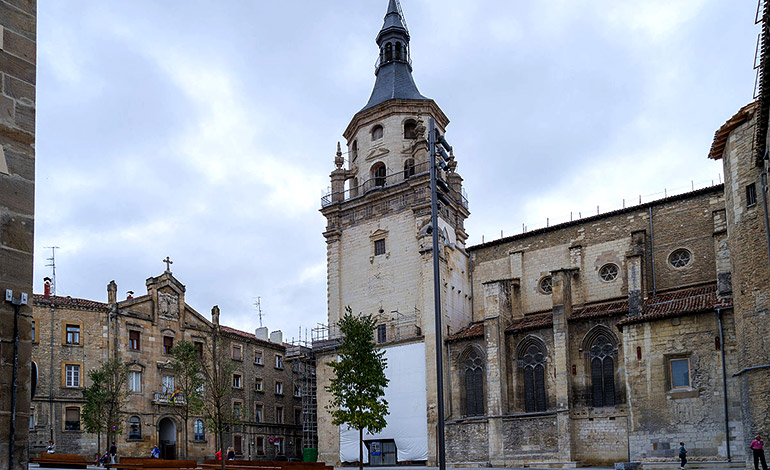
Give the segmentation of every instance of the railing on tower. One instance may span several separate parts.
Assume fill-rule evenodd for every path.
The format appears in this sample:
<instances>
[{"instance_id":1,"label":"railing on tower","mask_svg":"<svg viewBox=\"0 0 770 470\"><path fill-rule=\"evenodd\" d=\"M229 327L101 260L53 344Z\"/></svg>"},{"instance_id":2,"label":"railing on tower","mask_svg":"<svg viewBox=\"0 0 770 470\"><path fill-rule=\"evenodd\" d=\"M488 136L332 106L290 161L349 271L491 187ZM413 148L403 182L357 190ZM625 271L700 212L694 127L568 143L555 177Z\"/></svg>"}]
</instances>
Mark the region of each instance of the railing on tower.
<instances>
[{"instance_id":1,"label":"railing on tower","mask_svg":"<svg viewBox=\"0 0 770 470\"><path fill-rule=\"evenodd\" d=\"M341 200L345 201L366 195L371 192L376 191L406 183L415 178L425 176L429 176L429 162L422 162L406 168L404 170L382 176L374 176L358 185L344 190ZM450 189L450 197L467 209L469 208L467 195L463 189L462 193ZM335 194L329 190L321 199L322 207L327 207L333 203Z\"/></svg>"}]
</instances>

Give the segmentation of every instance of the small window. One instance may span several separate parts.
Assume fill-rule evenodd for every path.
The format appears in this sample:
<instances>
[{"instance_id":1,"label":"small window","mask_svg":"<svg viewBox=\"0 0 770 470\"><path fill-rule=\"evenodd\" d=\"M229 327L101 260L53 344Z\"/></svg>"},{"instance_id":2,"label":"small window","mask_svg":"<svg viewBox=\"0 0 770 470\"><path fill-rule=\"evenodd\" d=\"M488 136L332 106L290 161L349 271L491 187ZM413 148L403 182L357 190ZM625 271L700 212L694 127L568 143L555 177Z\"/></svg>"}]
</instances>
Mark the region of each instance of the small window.
<instances>
[{"instance_id":1,"label":"small window","mask_svg":"<svg viewBox=\"0 0 770 470\"><path fill-rule=\"evenodd\" d=\"M357 141L354 141L351 146L351 152L350 150L351 156L351 162L355 162L358 156L358 150Z\"/></svg>"},{"instance_id":2,"label":"small window","mask_svg":"<svg viewBox=\"0 0 770 470\"><path fill-rule=\"evenodd\" d=\"M602 266L599 272L599 275L602 280L606 282L610 282L616 279L619 272L619 268L616 264L610 263Z\"/></svg>"},{"instance_id":3,"label":"small window","mask_svg":"<svg viewBox=\"0 0 770 470\"><path fill-rule=\"evenodd\" d=\"M235 388L242 388L242 384L241 380L242 378L240 374L233 374L232 379L232 387Z\"/></svg>"},{"instance_id":4,"label":"small window","mask_svg":"<svg viewBox=\"0 0 770 470\"><path fill-rule=\"evenodd\" d=\"M386 175L387 171L385 166L383 162L379 162L372 166L371 172L371 176L373 180L375 187L382 187L386 185Z\"/></svg>"},{"instance_id":5,"label":"small window","mask_svg":"<svg viewBox=\"0 0 770 470\"><path fill-rule=\"evenodd\" d=\"M263 380L260 378L256 378L255 381L255 391L259 392L263 392Z\"/></svg>"},{"instance_id":6,"label":"small window","mask_svg":"<svg viewBox=\"0 0 770 470\"><path fill-rule=\"evenodd\" d=\"M129 430L128 439L134 439L138 440L142 438L141 429L141 419L137 416L133 416L129 418Z\"/></svg>"},{"instance_id":7,"label":"small window","mask_svg":"<svg viewBox=\"0 0 770 470\"><path fill-rule=\"evenodd\" d=\"M275 359L275 368L278 369L282 369L283 367L283 359L281 355L276 354Z\"/></svg>"},{"instance_id":8,"label":"small window","mask_svg":"<svg viewBox=\"0 0 770 470\"><path fill-rule=\"evenodd\" d=\"M203 343L199 342L194 342L198 359L202 359L203 357Z\"/></svg>"},{"instance_id":9,"label":"small window","mask_svg":"<svg viewBox=\"0 0 770 470\"><path fill-rule=\"evenodd\" d=\"M275 411L275 420L276 424L283 424L284 422L284 408L281 406L276 406Z\"/></svg>"},{"instance_id":10,"label":"small window","mask_svg":"<svg viewBox=\"0 0 770 470\"><path fill-rule=\"evenodd\" d=\"M257 350L259 351L255 351L255 358L254 363L257 365L263 365L263 351Z\"/></svg>"},{"instance_id":11,"label":"small window","mask_svg":"<svg viewBox=\"0 0 770 470\"><path fill-rule=\"evenodd\" d=\"M235 402L233 404L233 416L236 420L241 418L241 402Z\"/></svg>"},{"instance_id":12,"label":"small window","mask_svg":"<svg viewBox=\"0 0 770 470\"><path fill-rule=\"evenodd\" d=\"M128 387L130 392L135 393L141 393L142 389L141 380L142 373L139 371L130 371L129 376Z\"/></svg>"},{"instance_id":13,"label":"small window","mask_svg":"<svg viewBox=\"0 0 770 470\"><path fill-rule=\"evenodd\" d=\"M162 390L164 394L172 394L175 390L175 383L174 376L168 375L162 375Z\"/></svg>"},{"instance_id":14,"label":"small window","mask_svg":"<svg viewBox=\"0 0 770 470\"><path fill-rule=\"evenodd\" d=\"M414 120L407 120L404 125L404 139L416 139L417 137L416 129L417 125Z\"/></svg>"},{"instance_id":15,"label":"small window","mask_svg":"<svg viewBox=\"0 0 770 470\"><path fill-rule=\"evenodd\" d=\"M302 414L301 409L297 408L295 408L294 413L294 424L297 425L301 425L303 424L302 419Z\"/></svg>"},{"instance_id":16,"label":"small window","mask_svg":"<svg viewBox=\"0 0 770 470\"><path fill-rule=\"evenodd\" d=\"M285 452L284 439L279 437L275 437L274 445L276 445L276 454L281 456L285 455Z\"/></svg>"},{"instance_id":17,"label":"small window","mask_svg":"<svg viewBox=\"0 0 770 470\"><path fill-rule=\"evenodd\" d=\"M31 323L31 341L34 342L36 341L36 323L37 322L33 321Z\"/></svg>"},{"instance_id":18,"label":"small window","mask_svg":"<svg viewBox=\"0 0 770 470\"><path fill-rule=\"evenodd\" d=\"M538 286L539 291L543 294L549 295L552 294L552 276L545 276L539 281Z\"/></svg>"},{"instance_id":19,"label":"small window","mask_svg":"<svg viewBox=\"0 0 770 470\"><path fill-rule=\"evenodd\" d=\"M301 397L301 388L299 384L294 384L294 397Z\"/></svg>"},{"instance_id":20,"label":"small window","mask_svg":"<svg viewBox=\"0 0 770 470\"><path fill-rule=\"evenodd\" d=\"M689 358L677 358L669 360L669 369L671 389L675 389L690 388L690 373Z\"/></svg>"},{"instance_id":21,"label":"small window","mask_svg":"<svg viewBox=\"0 0 770 470\"><path fill-rule=\"evenodd\" d=\"M80 325L68 324L66 326L66 344L71 345L80 345Z\"/></svg>"},{"instance_id":22,"label":"small window","mask_svg":"<svg viewBox=\"0 0 770 470\"><path fill-rule=\"evenodd\" d=\"M386 248L385 239L379 239L374 241L374 254L375 256L384 255L386 252Z\"/></svg>"},{"instance_id":23,"label":"small window","mask_svg":"<svg viewBox=\"0 0 770 470\"><path fill-rule=\"evenodd\" d=\"M386 325L382 324L377 326L377 342L380 343L385 343L387 340Z\"/></svg>"},{"instance_id":24,"label":"small window","mask_svg":"<svg viewBox=\"0 0 770 470\"><path fill-rule=\"evenodd\" d=\"M29 429L34 429L35 427L35 410L33 406L31 409L30 407L30 416Z\"/></svg>"},{"instance_id":25,"label":"small window","mask_svg":"<svg viewBox=\"0 0 770 470\"><path fill-rule=\"evenodd\" d=\"M138 331L131 331L130 329L129 334L129 343L128 345L129 349L134 350L140 350L140 332Z\"/></svg>"},{"instance_id":26,"label":"small window","mask_svg":"<svg viewBox=\"0 0 770 470\"><path fill-rule=\"evenodd\" d=\"M77 407L67 407L65 410L65 430L70 431L80 431L80 409Z\"/></svg>"},{"instance_id":27,"label":"small window","mask_svg":"<svg viewBox=\"0 0 770 470\"><path fill-rule=\"evenodd\" d=\"M232 345L232 359L234 360L241 361L242 359L242 346L240 345Z\"/></svg>"},{"instance_id":28,"label":"small window","mask_svg":"<svg viewBox=\"0 0 770 470\"><path fill-rule=\"evenodd\" d=\"M372 136L372 140L375 141L383 138L383 128L381 125L377 125L372 128L371 134Z\"/></svg>"},{"instance_id":29,"label":"small window","mask_svg":"<svg viewBox=\"0 0 770 470\"><path fill-rule=\"evenodd\" d=\"M750 183L746 188L746 203L747 207L755 206L757 201L756 194L756 188L754 183Z\"/></svg>"},{"instance_id":30,"label":"small window","mask_svg":"<svg viewBox=\"0 0 770 470\"><path fill-rule=\"evenodd\" d=\"M278 395L283 395L283 386L282 382L278 382L278 380L275 384L275 394Z\"/></svg>"},{"instance_id":31,"label":"small window","mask_svg":"<svg viewBox=\"0 0 770 470\"><path fill-rule=\"evenodd\" d=\"M76 388L80 387L80 365L76 364L65 364L65 387L72 388Z\"/></svg>"},{"instance_id":32,"label":"small window","mask_svg":"<svg viewBox=\"0 0 770 470\"><path fill-rule=\"evenodd\" d=\"M199 419L194 422L194 440L197 441L204 441L205 437L204 424L202 420Z\"/></svg>"},{"instance_id":33,"label":"small window","mask_svg":"<svg viewBox=\"0 0 770 470\"><path fill-rule=\"evenodd\" d=\"M690 251L686 249L678 249L673 251L669 257L669 264L676 268L680 268L688 265L691 261L692 256Z\"/></svg>"},{"instance_id":34,"label":"small window","mask_svg":"<svg viewBox=\"0 0 770 470\"><path fill-rule=\"evenodd\" d=\"M233 449L236 455L241 455L243 454L242 447L242 436L238 435L233 435Z\"/></svg>"},{"instance_id":35,"label":"small window","mask_svg":"<svg viewBox=\"0 0 770 470\"><path fill-rule=\"evenodd\" d=\"M174 338L170 336L163 336L163 354L166 355L170 355L173 347L173 342Z\"/></svg>"},{"instance_id":36,"label":"small window","mask_svg":"<svg viewBox=\"0 0 770 470\"><path fill-rule=\"evenodd\" d=\"M256 454L264 456L265 454L265 443L264 445L265 440L264 437L257 437L256 440Z\"/></svg>"},{"instance_id":37,"label":"small window","mask_svg":"<svg viewBox=\"0 0 770 470\"><path fill-rule=\"evenodd\" d=\"M255 407L255 421L259 423L263 422L263 405L259 404L258 403Z\"/></svg>"},{"instance_id":38,"label":"small window","mask_svg":"<svg viewBox=\"0 0 770 470\"><path fill-rule=\"evenodd\" d=\"M415 164L413 159L408 159L405 161L404 168L404 179L407 179L415 175Z\"/></svg>"}]
</instances>

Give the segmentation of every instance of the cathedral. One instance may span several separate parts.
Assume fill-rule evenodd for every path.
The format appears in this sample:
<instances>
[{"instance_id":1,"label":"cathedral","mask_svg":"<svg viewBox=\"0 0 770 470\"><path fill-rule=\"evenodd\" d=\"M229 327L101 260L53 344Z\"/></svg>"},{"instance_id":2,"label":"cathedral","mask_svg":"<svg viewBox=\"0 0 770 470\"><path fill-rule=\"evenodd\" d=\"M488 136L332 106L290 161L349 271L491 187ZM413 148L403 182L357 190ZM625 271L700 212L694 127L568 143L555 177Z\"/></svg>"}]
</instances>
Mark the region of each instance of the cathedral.
<instances>
[{"instance_id":1,"label":"cathedral","mask_svg":"<svg viewBox=\"0 0 770 470\"><path fill-rule=\"evenodd\" d=\"M466 245L465 221L470 214L460 174L464 160L460 149L437 175L448 190L440 205L437 227L432 228L427 121L434 119L439 134L445 134L450 121L436 102L420 93L412 76L409 33L398 1L389 0L383 26L376 37L378 55L373 92L345 129L346 159L339 144L331 176L331 191L322 199L321 212L326 218L328 331L312 345L317 358L319 459L331 464L358 461L358 432L334 425L321 407L331 399L326 391L340 336L335 326L347 307L377 317L376 341L388 360L388 426L376 435L365 434L365 462L376 465L437 462L438 407L444 408L446 460L450 466L545 466L556 468L644 461L647 466L676 459L680 440L686 442L691 460L718 462L721 467L748 466L747 449L753 435L770 431L768 321L770 274L766 186L768 110L770 106L764 74L770 59L763 54L759 100L744 107L717 130L708 158L722 160L726 183L473 246ZM432 230L438 230L442 332L434 328ZM443 404L437 401L436 335L443 357Z\"/></svg>"}]
</instances>

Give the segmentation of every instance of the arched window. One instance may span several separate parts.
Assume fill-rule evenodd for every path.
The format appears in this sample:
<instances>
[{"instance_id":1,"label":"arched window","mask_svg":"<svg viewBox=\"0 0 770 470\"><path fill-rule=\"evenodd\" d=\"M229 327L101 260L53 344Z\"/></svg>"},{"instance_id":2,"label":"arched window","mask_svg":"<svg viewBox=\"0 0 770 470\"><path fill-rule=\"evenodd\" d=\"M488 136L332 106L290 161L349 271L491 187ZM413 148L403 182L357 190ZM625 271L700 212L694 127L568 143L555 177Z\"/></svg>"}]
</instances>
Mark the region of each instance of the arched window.
<instances>
[{"instance_id":1,"label":"arched window","mask_svg":"<svg viewBox=\"0 0 770 470\"><path fill-rule=\"evenodd\" d=\"M385 61L387 62L392 60L393 58L393 47L391 43L390 42L386 44L385 49Z\"/></svg>"},{"instance_id":2,"label":"arched window","mask_svg":"<svg viewBox=\"0 0 770 470\"><path fill-rule=\"evenodd\" d=\"M416 121L409 119L404 124L404 139L416 139L417 137L416 129L417 125Z\"/></svg>"},{"instance_id":3,"label":"arched window","mask_svg":"<svg viewBox=\"0 0 770 470\"><path fill-rule=\"evenodd\" d=\"M404 168L404 179L408 179L410 177L415 175L415 164L413 159L408 159L405 161Z\"/></svg>"},{"instance_id":4,"label":"arched window","mask_svg":"<svg viewBox=\"0 0 770 470\"><path fill-rule=\"evenodd\" d=\"M599 333L593 341L589 351L591 378L592 404L594 407L615 406L615 380L614 376L615 360L617 353L617 349L613 341L607 334Z\"/></svg>"},{"instance_id":5,"label":"arched window","mask_svg":"<svg viewBox=\"0 0 770 470\"><path fill-rule=\"evenodd\" d=\"M141 419L137 416L133 416L129 418L129 430L128 439L142 439L141 428Z\"/></svg>"},{"instance_id":6,"label":"arched window","mask_svg":"<svg viewBox=\"0 0 770 470\"><path fill-rule=\"evenodd\" d=\"M484 390L483 386L484 372L483 357L472 347L469 352L462 356L466 359L459 365L464 374L464 389L465 393L464 408L464 412L465 416L479 416L484 414Z\"/></svg>"},{"instance_id":7,"label":"arched window","mask_svg":"<svg viewBox=\"0 0 770 470\"><path fill-rule=\"evenodd\" d=\"M537 412L546 411L545 376L545 368L546 362L545 347L540 340L530 337L521 342L518 348L518 360L519 366L522 370L524 391L525 412Z\"/></svg>"},{"instance_id":8,"label":"arched window","mask_svg":"<svg viewBox=\"0 0 770 470\"><path fill-rule=\"evenodd\" d=\"M377 125L373 127L371 132L372 138L373 141L377 140L382 139L383 135L383 128L381 125Z\"/></svg>"},{"instance_id":9,"label":"arched window","mask_svg":"<svg viewBox=\"0 0 770 470\"><path fill-rule=\"evenodd\" d=\"M204 424L202 420L199 419L194 422L194 440L197 441L204 441L205 439Z\"/></svg>"},{"instance_id":10,"label":"arched window","mask_svg":"<svg viewBox=\"0 0 770 470\"><path fill-rule=\"evenodd\" d=\"M386 182L386 168L383 162L379 162L372 166L371 172L371 176L374 181L374 186L380 187L385 186Z\"/></svg>"}]
</instances>

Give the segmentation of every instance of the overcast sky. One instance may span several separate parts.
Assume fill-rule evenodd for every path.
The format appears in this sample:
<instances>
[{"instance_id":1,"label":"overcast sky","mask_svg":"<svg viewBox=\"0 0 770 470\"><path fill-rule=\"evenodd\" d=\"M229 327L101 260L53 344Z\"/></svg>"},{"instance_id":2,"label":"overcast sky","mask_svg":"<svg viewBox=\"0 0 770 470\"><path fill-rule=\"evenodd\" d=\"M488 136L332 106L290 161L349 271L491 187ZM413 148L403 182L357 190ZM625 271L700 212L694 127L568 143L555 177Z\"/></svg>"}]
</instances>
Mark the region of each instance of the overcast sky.
<instances>
[{"instance_id":1,"label":"overcast sky","mask_svg":"<svg viewBox=\"0 0 770 470\"><path fill-rule=\"evenodd\" d=\"M253 303L261 296L265 325L290 339L326 320L326 249L320 199L330 180L336 143L353 115L367 102L375 79L376 40L388 0L236 1L43 0L38 5L37 160L35 252L35 292L41 292L51 246L56 246L57 294L106 301L106 285L114 278L121 299L128 290L146 294L145 279L163 273L163 258L171 256L173 274L187 287L186 302L208 318L212 305L220 305L224 324L251 331L260 324ZM415 80L421 93L434 99L452 121L447 130L469 198L471 214L466 226L472 244L536 228L574 216L617 208L642 196L646 201L669 192L719 182L722 164L706 159L715 129L752 99L755 75L753 64L758 26L754 25L756 0L519 0L402 0L410 33Z\"/></svg>"}]
</instances>

